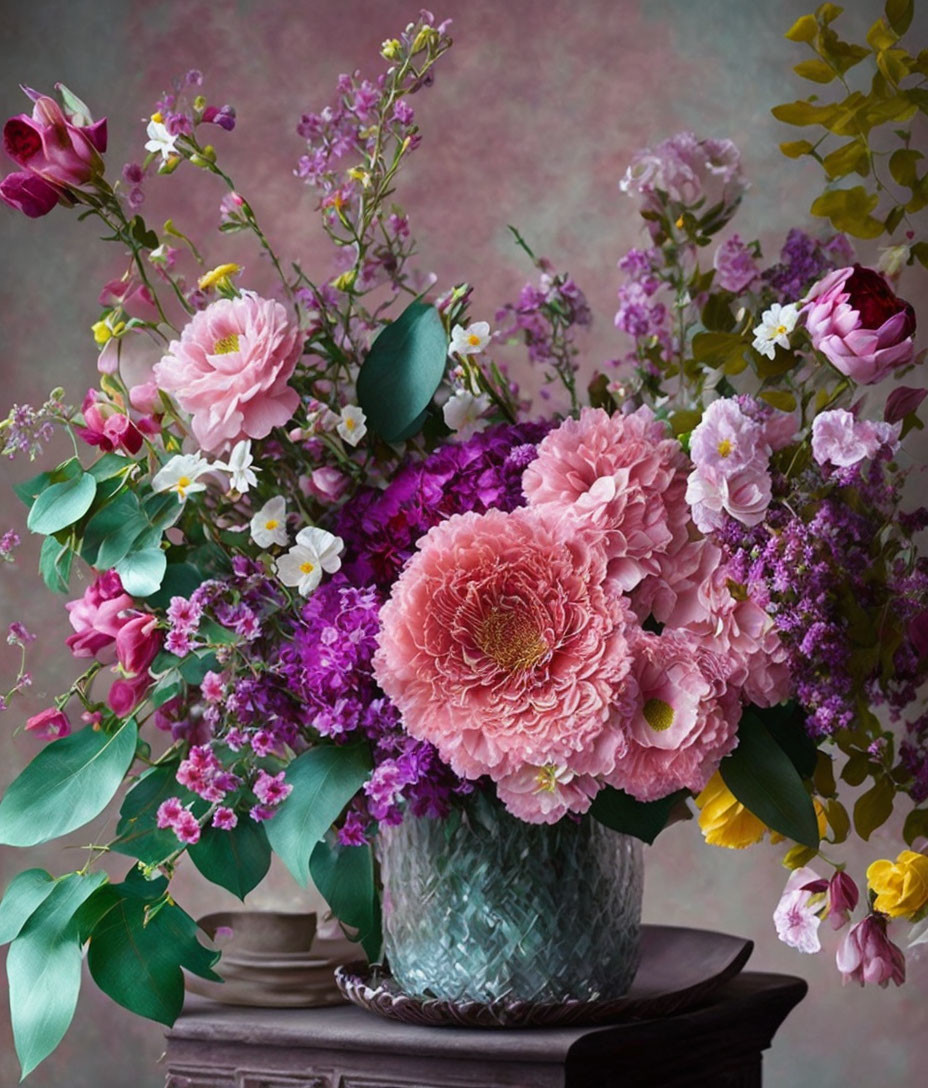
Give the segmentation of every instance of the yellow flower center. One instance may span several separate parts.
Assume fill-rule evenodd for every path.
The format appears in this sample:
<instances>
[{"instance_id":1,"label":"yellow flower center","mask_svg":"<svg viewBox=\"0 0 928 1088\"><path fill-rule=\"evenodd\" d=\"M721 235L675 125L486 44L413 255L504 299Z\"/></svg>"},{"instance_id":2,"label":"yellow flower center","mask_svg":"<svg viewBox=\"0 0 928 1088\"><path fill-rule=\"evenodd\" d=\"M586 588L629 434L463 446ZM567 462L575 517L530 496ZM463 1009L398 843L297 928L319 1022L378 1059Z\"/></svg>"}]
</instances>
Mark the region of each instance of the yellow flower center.
<instances>
[{"instance_id":1,"label":"yellow flower center","mask_svg":"<svg viewBox=\"0 0 928 1088\"><path fill-rule=\"evenodd\" d=\"M239 338L238 334L232 333L215 341L213 349L213 354L227 354L239 351Z\"/></svg>"},{"instance_id":2,"label":"yellow flower center","mask_svg":"<svg viewBox=\"0 0 928 1088\"><path fill-rule=\"evenodd\" d=\"M300 566L300 572L305 575L309 575L315 570L315 566L312 562L308 561L304 561Z\"/></svg>"},{"instance_id":3,"label":"yellow flower center","mask_svg":"<svg viewBox=\"0 0 928 1088\"><path fill-rule=\"evenodd\" d=\"M476 633L476 643L482 651L505 671L514 672L533 668L548 652L548 647L531 619L523 613L495 607L481 622Z\"/></svg>"},{"instance_id":4,"label":"yellow flower center","mask_svg":"<svg viewBox=\"0 0 928 1088\"><path fill-rule=\"evenodd\" d=\"M151 115L151 121L159 124L163 122L163 116L159 110Z\"/></svg>"},{"instance_id":5,"label":"yellow flower center","mask_svg":"<svg viewBox=\"0 0 928 1088\"><path fill-rule=\"evenodd\" d=\"M726 438L719 442L717 449L719 454L723 458L727 458L731 453L733 446L731 441Z\"/></svg>"},{"instance_id":6,"label":"yellow flower center","mask_svg":"<svg viewBox=\"0 0 928 1088\"><path fill-rule=\"evenodd\" d=\"M777 336L785 335L789 332L786 326L781 324L777 327L776 332Z\"/></svg>"},{"instance_id":7,"label":"yellow flower center","mask_svg":"<svg viewBox=\"0 0 928 1088\"><path fill-rule=\"evenodd\" d=\"M548 763L539 768L536 775L537 788L537 792L548 792L552 793L556 792L558 782L557 777L558 769L556 765L552 763Z\"/></svg>"},{"instance_id":8,"label":"yellow flower center","mask_svg":"<svg viewBox=\"0 0 928 1088\"><path fill-rule=\"evenodd\" d=\"M473 333L468 335L467 340L468 344L475 347L479 346L481 341L479 336Z\"/></svg>"},{"instance_id":9,"label":"yellow flower center","mask_svg":"<svg viewBox=\"0 0 928 1088\"><path fill-rule=\"evenodd\" d=\"M643 714L649 726L658 733L664 731L672 726L674 719L674 711L671 705L660 699L653 698L646 701L643 708Z\"/></svg>"},{"instance_id":10,"label":"yellow flower center","mask_svg":"<svg viewBox=\"0 0 928 1088\"><path fill-rule=\"evenodd\" d=\"M350 431L354 429L356 425L355 420L350 417L346 417L344 420L344 424L346 428Z\"/></svg>"},{"instance_id":11,"label":"yellow flower center","mask_svg":"<svg viewBox=\"0 0 928 1088\"><path fill-rule=\"evenodd\" d=\"M276 529L279 525L279 520L271 518L265 522L265 529L269 531Z\"/></svg>"}]
</instances>

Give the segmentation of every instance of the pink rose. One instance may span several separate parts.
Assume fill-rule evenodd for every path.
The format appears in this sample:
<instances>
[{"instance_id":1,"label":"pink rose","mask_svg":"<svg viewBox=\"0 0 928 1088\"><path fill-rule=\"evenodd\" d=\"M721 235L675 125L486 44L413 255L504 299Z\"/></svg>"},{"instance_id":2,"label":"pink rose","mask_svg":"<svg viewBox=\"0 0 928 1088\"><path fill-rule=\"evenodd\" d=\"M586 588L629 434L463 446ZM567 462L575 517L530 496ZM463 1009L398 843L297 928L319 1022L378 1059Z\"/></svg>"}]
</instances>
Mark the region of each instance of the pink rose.
<instances>
[{"instance_id":1,"label":"pink rose","mask_svg":"<svg viewBox=\"0 0 928 1088\"><path fill-rule=\"evenodd\" d=\"M814 286L807 297L803 311L812 343L839 371L860 384L871 384L879 381L894 370L911 362L914 354L913 336L916 328L915 314L912 305L897 296L887 282L878 272L856 264L830 273Z\"/></svg>"},{"instance_id":2,"label":"pink rose","mask_svg":"<svg viewBox=\"0 0 928 1088\"><path fill-rule=\"evenodd\" d=\"M29 718L24 728L40 738L46 740L54 740L68 735L71 731L71 724L65 712L55 707L51 707Z\"/></svg>"},{"instance_id":3,"label":"pink rose","mask_svg":"<svg viewBox=\"0 0 928 1088\"><path fill-rule=\"evenodd\" d=\"M873 458L880 449L887 445L893 452L898 447L901 425L866 420L858 421L850 411L838 409L820 413L812 423L812 452L815 460L821 467L829 463L836 467L850 467L867 458Z\"/></svg>"},{"instance_id":4,"label":"pink rose","mask_svg":"<svg viewBox=\"0 0 928 1088\"><path fill-rule=\"evenodd\" d=\"M192 431L203 451L214 453L222 452L244 438L265 438L273 428L287 423L299 403L299 394L287 384L303 349L300 329L290 321L281 303L248 295L233 299L219 299L193 317L154 369L154 378L161 388L173 395L182 409L192 415Z\"/></svg>"},{"instance_id":5,"label":"pink rose","mask_svg":"<svg viewBox=\"0 0 928 1088\"><path fill-rule=\"evenodd\" d=\"M100 651L114 644L117 634L125 622L125 613L133 607L133 599L124 593L118 574L111 570L97 577L81 598L66 604L70 622L76 633L67 638L66 643L75 657L99 657Z\"/></svg>"},{"instance_id":6,"label":"pink rose","mask_svg":"<svg viewBox=\"0 0 928 1088\"><path fill-rule=\"evenodd\" d=\"M884 989L891 980L897 986L905 982L905 958L903 953L888 937L886 916L879 914L871 914L849 929L838 948L836 955L836 964L843 977L843 982L856 981L862 986L866 983L876 983Z\"/></svg>"}]
</instances>

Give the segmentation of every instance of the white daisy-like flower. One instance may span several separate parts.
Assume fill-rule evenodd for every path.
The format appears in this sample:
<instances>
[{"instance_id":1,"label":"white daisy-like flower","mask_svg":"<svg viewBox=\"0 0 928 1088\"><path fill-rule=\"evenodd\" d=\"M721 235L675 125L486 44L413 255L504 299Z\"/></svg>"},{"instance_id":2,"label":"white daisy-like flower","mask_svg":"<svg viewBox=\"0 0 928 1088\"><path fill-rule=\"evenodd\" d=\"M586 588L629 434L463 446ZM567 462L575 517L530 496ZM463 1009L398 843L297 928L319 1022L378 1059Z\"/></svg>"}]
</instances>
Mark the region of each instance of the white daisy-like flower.
<instances>
[{"instance_id":1,"label":"white daisy-like flower","mask_svg":"<svg viewBox=\"0 0 928 1088\"><path fill-rule=\"evenodd\" d=\"M198 479L213 467L198 453L192 454L176 455L162 467L152 480L152 489L156 492L175 491L179 502L184 502L189 494L206 490L206 485Z\"/></svg>"},{"instance_id":2,"label":"white daisy-like flower","mask_svg":"<svg viewBox=\"0 0 928 1088\"><path fill-rule=\"evenodd\" d=\"M296 543L287 553L276 560L275 567L278 578L286 586L296 587L301 595L308 596L319 586L323 573L333 573L341 567L340 555L344 545L341 539L319 528L310 527L301 530L296 539Z\"/></svg>"},{"instance_id":3,"label":"white daisy-like flower","mask_svg":"<svg viewBox=\"0 0 928 1088\"><path fill-rule=\"evenodd\" d=\"M266 548L274 544L282 547L288 544L289 538L286 528L286 500L281 496L275 496L266 502L262 508L252 517L250 524L250 533L253 540L259 547Z\"/></svg>"},{"instance_id":4,"label":"white daisy-like flower","mask_svg":"<svg viewBox=\"0 0 928 1088\"><path fill-rule=\"evenodd\" d=\"M446 424L455 434L460 441L464 441L485 429L489 421L481 417L490 405L490 398L485 394L475 395L464 389L458 389L443 406L443 417Z\"/></svg>"},{"instance_id":5,"label":"white daisy-like flower","mask_svg":"<svg viewBox=\"0 0 928 1088\"><path fill-rule=\"evenodd\" d=\"M345 442L354 447L363 439L367 432L365 412L359 407L354 405L348 405L342 409L336 429L337 433Z\"/></svg>"},{"instance_id":6,"label":"white daisy-like flower","mask_svg":"<svg viewBox=\"0 0 928 1088\"><path fill-rule=\"evenodd\" d=\"M161 153L162 161L166 161L172 156L178 154L175 147L177 136L169 133L160 114L156 113L152 117L147 127L147 134L149 138L145 145L146 150L153 153Z\"/></svg>"},{"instance_id":7,"label":"white daisy-like flower","mask_svg":"<svg viewBox=\"0 0 928 1088\"><path fill-rule=\"evenodd\" d=\"M212 465L214 469L229 473L230 477L230 487L241 494L247 493L250 487L257 484L257 478L256 473L261 470L252 467L254 462L251 451L251 442L248 438L238 442L232 449L228 462L217 461Z\"/></svg>"},{"instance_id":8,"label":"white daisy-like flower","mask_svg":"<svg viewBox=\"0 0 928 1088\"><path fill-rule=\"evenodd\" d=\"M774 358L777 345L789 349L789 338L797 323L799 312L798 306L794 303L783 305L774 302L769 309L763 312L760 325L754 328L753 348L770 359Z\"/></svg>"},{"instance_id":9,"label":"white daisy-like flower","mask_svg":"<svg viewBox=\"0 0 928 1088\"><path fill-rule=\"evenodd\" d=\"M463 355L477 354L485 350L491 339L489 322L482 321L473 323L466 328L456 324L452 330L449 353Z\"/></svg>"}]
</instances>

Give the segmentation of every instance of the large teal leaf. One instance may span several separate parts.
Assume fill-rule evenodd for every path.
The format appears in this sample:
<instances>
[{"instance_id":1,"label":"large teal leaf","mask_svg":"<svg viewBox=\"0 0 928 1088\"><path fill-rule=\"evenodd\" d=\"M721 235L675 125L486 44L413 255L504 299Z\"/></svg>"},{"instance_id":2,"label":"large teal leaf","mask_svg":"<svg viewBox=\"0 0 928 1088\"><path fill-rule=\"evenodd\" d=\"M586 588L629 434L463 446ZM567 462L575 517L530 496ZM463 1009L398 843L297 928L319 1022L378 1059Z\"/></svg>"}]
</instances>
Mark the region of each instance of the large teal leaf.
<instances>
[{"instance_id":1,"label":"large teal leaf","mask_svg":"<svg viewBox=\"0 0 928 1088\"><path fill-rule=\"evenodd\" d=\"M72 874L58 881L43 902L36 908L10 947L7 959L12 1024L15 1044L24 1077L56 1048L72 1020L80 987L81 973L80 936L75 914L88 897L107 879L104 873L83 876Z\"/></svg>"},{"instance_id":2,"label":"large teal leaf","mask_svg":"<svg viewBox=\"0 0 928 1088\"><path fill-rule=\"evenodd\" d=\"M370 846L344 846L336 842L330 836L317 844L310 857L310 872L314 883L337 919L358 931L358 938L371 962L379 960L382 944L380 907L375 884L372 850Z\"/></svg>"},{"instance_id":3,"label":"large teal leaf","mask_svg":"<svg viewBox=\"0 0 928 1088\"><path fill-rule=\"evenodd\" d=\"M323 745L306 751L290 764L286 772L285 781L293 786L293 790L267 825L267 834L271 847L283 860L297 881L305 887L309 876L309 859L314 848L367 778L371 769L370 753L366 742L347 746Z\"/></svg>"},{"instance_id":4,"label":"large teal leaf","mask_svg":"<svg viewBox=\"0 0 928 1088\"><path fill-rule=\"evenodd\" d=\"M0 843L17 846L32 846L65 834L81 826L99 814L114 796L135 755L138 731L135 721L130 719L110 735L87 727L71 735L49 743L9 786L0 804Z\"/></svg>"},{"instance_id":5,"label":"large teal leaf","mask_svg":"<svg viewBox=\"0 0 928 1088\"><path fill-rule=\"evenodd\" d=\"M111 845L111 850L137 859L147 865L155 865L168 857L178 849L178 841L172 829L158 829L156 821L157 811L162 802L173 796L187 797L187 792L176 780L177 761L149 768L126 793L120 811L120 818L116 829L117 839Z\"/></svg>"},{"instance_id":6,"label":"large teal leaf","mask_svg":"<svg viewBox=\"0 0 928 1088\"><path fill-rule=\"evenodd\" d=\"M33 532L50 535L73 524L86 514L93 502L96 492L97 482L91 473L82 473L72 478L53 484L42 491L32 506L27 519L27 527Z\"/></svg>"},{"instance_id":7,"label":"large teal leaf","mask_svg":"<svg viewBox=\"0 0 928 1088\"><path fill-rule=\"evenodd\" d=\"M74 553L69 543L61 544L55 536L48 536L43 541L40 552L39 567L40 573L45 583L52 592L67 593L69 589L71 567L73 563Z\"/></svg>"},{"instance_id":8,"label":"large teal leaf","mask_svg":"<svg viewBox=\"0 0 928 1088\"><path fill-rule=\"evenodd\" d=\"M195 866L206 879L225 888L242 899L261 882L270 867L271 849L263 826L252 819L240 817L236 826L230 830L221 830L208 825L203 828L199 841L188 848L188 853Z\"/></svg>"},{"instance_id":9,"label":"large teal leaf","mask_svg":"<svg viewBox=\"0 0 928 1088\"><path fill-rule=\"evenodd\" d=\"M128 553L136 537L148 527L148 523L141 513L137 496L131 491L123 491L90 518L84 530L81 551L82 558L90 565L103 569L111 568Z\"/></svg>"},{"instance_id":10,"label":"large teal leaf","mask_svg":"<svg viewBox=\"0 0 928 1088\"><path fill-rule=\"evenodd\" d=\"M595 796L590 811L591 815L600 822L616 831L636 837L649 844L653 843L656 837L665 827L671 811L680 800L688 795L688 791L678 791L658 800L650 802L641 802L621 790L606 786Z\"/></svg>"},{"instance_id":11,"label":"large teal leaf","mask_svg":"<svg viewBox=\"0 0 928 1088\"><path fill-rule=\"evenodd\" d=\"M770 828L797 842L816 849L820 841L816 816L812 799L792 761L758 716L749 709L742 716L738 732L738 747L719 765L722 779L738 801Z\"/></svg>"},{"instance_id":12,"label":"large teal leaf","mask_svg":"<svg viewBox=\"0 0 928 1088\"><path fill-rule=\"evenodd\" d=\"M424 413L443 377L447 353L447 341L440 317L434 306L415 300L393 323L384 328L375 340L361 367L357 381L358 401L365 413L369 426L386 441L393 442L409 435L412 425L425 419Z\"/></svg>"},{"instance_id":13,"label":"large teal leaf","mask_svg":"<svg viewBox=\"0 0 928 1088\"><path fill-rule=\"evenodd\" d=\"M15 938L34 911L48 896L55 886L54 878L46 871L39 869L31 869L20 873L9 884L0 903L0 945L7 943Z\"/></svg>"}]
</instances>

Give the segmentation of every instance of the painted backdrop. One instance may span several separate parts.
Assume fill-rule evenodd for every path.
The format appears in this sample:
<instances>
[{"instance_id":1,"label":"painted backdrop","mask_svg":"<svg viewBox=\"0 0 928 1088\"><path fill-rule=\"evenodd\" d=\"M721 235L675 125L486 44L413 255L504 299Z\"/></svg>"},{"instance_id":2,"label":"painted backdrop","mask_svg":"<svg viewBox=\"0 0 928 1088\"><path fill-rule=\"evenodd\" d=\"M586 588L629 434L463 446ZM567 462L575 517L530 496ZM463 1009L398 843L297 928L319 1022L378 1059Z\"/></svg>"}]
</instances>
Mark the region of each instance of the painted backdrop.
<instances>
[{"instance_id":1,"label":"painted backdrop","mask_svg":"<svg viewBox=\"0 0 928 1088\"><path fill-rule=\"evenodd\" d=\"M585 346L588 369L627 350L612 324L617 258L640 238L640 219L616 185L633 150L683 129L737 141L753 184L738 222L742 237L759 237L773 256L790 225L808 226L807 208L819 182L817 167L782 159L775 144L789 135L770 117L769 106L796 96L798 80L789 69L802 55L782 34L807 7L803 0L762 3L728 0L447 0L437 14L453 16L457 46L441 64L435 85L415 103L425 142L412 160L398 192L421 242L421 267L442 282L476 281L475 320L515 296L528 271L505 226L516 223L535 249L570 271L588 294L598 318ZM378 71L378 45L415 15L416 0L160 0L4 0L0 5L0 119L22 110L18 82L46 89L61 79L110 120L110 169L140 156L144 123L159 93L190 67L204 70L209 101L236 105L240 121L234 133L214 134L224 164L286 256L298 256L316 280L331 273L331 256L316 225L313 196L291 173L303 146L294 129L301 112L324 105L340 71ZM884 1083L903 1088L924 1083L923 1043L928 1022L928 965L912 957L907 987L891 991L842 989L833 961L833 942L815 958L778 946L770 917L786 876L775 849L761 846L744 855L704 846L693 824L675 826L649 851L645 907L647 920L719 928L757 941L752 967L801 974L811 982L810 996L784 1027L766 1061L768 1085L830 1087ZM98 288L121 269L117 254L94 242L95 230L60 209L37 223L0 208L0 356L3 402L42 402L51 387L63 385L74 403L94 379L94 350L88 327L96 320ZM37 1088L152 1088L163 1083L160 1027L132 1017L103 997L88 981L75 1022L60 1049L29 1080ZM15 568L0 569L0 622L22 619L42 634L31 650L35 684L29 697L0 719L0 786L6 786L35 751L36 741L12 732L74 673L63 642L68 629L62 603L46 593L34 572L36 551L27 543ZM170 212L178 225L218 222L219 189L210 178L191 169L148 184L144 214L157 224ZM60 872L77 867L78 851L37 847L27 857L0 847L0 886L28 863ZM31 474L27 463L0 467L0 531L13 525L25 536L24 515L8 484ZM279 872L250 899L256 905L306 906L314 901ZM185 872L182 903L196 915L230 898ZM0 1029L0 1085L13 1086L18 1079L3 995ZM848 0L848 33L860 35L880 12L874 1ZM0 688L16 670L15 652L0 641ZM245 250L249 286L260 286L264 274L257 252ZM889 852L888 839L878 833L856 865ZM214 264L226 253L215 233ZM79 848L91 833L78 832L71 841Z\"/></svg>"}]
</instances>

